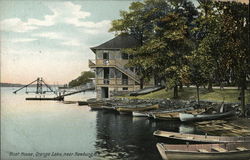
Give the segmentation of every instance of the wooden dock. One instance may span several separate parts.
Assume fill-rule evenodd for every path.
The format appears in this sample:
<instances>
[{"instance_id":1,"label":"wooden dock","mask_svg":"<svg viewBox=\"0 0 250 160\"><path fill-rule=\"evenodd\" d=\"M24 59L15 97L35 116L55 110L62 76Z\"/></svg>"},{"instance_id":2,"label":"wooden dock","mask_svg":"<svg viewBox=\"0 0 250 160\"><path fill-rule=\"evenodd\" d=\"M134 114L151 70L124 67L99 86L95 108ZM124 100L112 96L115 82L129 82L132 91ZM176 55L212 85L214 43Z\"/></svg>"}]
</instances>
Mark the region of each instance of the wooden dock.
<instances>
[{"instance_id":1,"label":"wooden dock","mask_svg":"<svg viewBox=\"0 0 250 160\"><path fill-rule=\"evenodd\" d=\"M56 97L50 98L46 97L48 98L42 97L29 97L25 99L28 100L41 100L39 101L44 100L50 100L63 101L64 99L64 97Z\"/></svg>"},{"instance_id":2,"label":"wooden dock","mask_svg":"<svg viewBox=\"0 0 250 160\"><path fill-rule=\"evenodd\" d=\"M82 92L84 92L88 90L91 90L95 88L94 86L89 86L87 87L86 87L80 90L73 92L57 96L57 97L48 98L47 96L47 98L43 97L34 97L26 98L26 100L51 100L60 101L64 101L64 97L67 96L68 96Z\"/></svg>"}]
</instances>

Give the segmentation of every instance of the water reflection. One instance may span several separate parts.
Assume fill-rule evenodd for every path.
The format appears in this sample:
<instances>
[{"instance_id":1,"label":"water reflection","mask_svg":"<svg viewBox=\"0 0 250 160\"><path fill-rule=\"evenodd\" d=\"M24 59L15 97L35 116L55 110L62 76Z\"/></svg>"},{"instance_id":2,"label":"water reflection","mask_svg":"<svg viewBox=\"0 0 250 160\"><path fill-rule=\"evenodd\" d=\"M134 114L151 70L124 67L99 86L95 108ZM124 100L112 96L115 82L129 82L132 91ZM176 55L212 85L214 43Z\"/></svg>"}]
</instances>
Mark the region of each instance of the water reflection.
<instances>
[{"instance_id":1,"label":"water reflection","mask_svg":"<svg viewBox=\"0 0 250 160\"><path fill-rule=\"evenodd\" d=\"M76 104L64 104L60 102L48 101L25 101L26 94L22 92L14 96L11 88L3 88L1 91L1 136L4 137L1 142L1 151L3 159L6 157L14 159L19 159L23 157L9 157L7 153L12 152L60 152L58 153L73 152L86 153L86 156L81 156L71 157L68 159L85 159L83 160L92 159L135 159L142 160L147 159L160 160L161 158L156 148L157 138L152 135L155 130L163 130L187 133L197 133L195 126L178 122L164 121L157 121L143 117L133 117L130 115L121 115L112 112L94 111L89 111L88 106L79 106ZM84 94L75 95L75 97L67 97L67 100L79 99L84 100L85 98L96 96L91 91ZM60 158L50 157L44 159L62 159ZM33 157L37 160L40 160L40 157ZM93 158L91 153L95 153ZM27 160L27 157L22 158Z\"/></svg>"},{"instance_id":2,"label":"water reflection","mask_svg":"<svg viewBox=\"0 0 250 160\"><path fill-rule=\"evenodd\" d=\"M156 160L161 158L156 148L157 138L153 136L153 132L158 129L186 133L195 133L196 131L195 127L191 124L182 124L177 122L165 121L156 121L148 119L145 117L134 117L126 115L122 115L111 113L105 113L101 111L98 111L96 116L96 132L97 132L95 145L96 149L96 154L100 157L114 159L152 159Z\"/></svg>"}]
</instances>

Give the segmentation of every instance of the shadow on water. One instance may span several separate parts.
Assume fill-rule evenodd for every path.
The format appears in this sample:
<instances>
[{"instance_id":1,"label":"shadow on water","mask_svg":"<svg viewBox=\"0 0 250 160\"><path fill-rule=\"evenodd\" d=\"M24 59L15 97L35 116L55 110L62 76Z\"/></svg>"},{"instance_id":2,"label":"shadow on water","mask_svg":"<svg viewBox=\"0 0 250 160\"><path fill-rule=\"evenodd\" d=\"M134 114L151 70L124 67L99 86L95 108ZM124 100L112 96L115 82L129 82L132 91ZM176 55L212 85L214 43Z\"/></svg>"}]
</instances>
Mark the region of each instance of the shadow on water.
<instances>
[{"instance_id":1,"label":"shadow on water","mask_svg":"<svg viewBox=\"0 0 250 160\"><path fill-rule=\"evenodd\" d=\"M158 129L163 130L179 132L186 133L198 133L194 125L190 124L181 124L180 122L162 121L157 121L151 120L145 117L135 117L127 115L122 115L111 113L106 113L102 111L98 111L96 119L96 128L97 134L95 148L96 146L96 155L105 159L149 159L160 160L161 158L156 147L156 143L159 142L157 138L153 136L153 132ZM173 141L168 143L174 143Z\"/></svg>"}]
</instances>

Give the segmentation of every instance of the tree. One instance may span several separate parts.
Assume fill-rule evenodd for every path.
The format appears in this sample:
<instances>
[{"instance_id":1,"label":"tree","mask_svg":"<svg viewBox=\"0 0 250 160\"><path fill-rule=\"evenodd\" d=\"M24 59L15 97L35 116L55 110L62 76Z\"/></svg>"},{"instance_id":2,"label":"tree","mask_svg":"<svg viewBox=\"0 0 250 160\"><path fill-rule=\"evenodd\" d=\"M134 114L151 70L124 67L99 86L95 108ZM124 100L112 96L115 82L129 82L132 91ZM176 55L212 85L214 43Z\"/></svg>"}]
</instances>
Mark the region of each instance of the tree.
<instances>
[{"instance_id":1,"label":"tree","mask_svg":"<svg viewBox=\"0 0 250 160\"><path fill-rule=\"evenodd\" d=\"M249 42L249 12L248 5L240 3L233 2L231 3L227 2L221 3L217 3L219 9L223 13L221 16L223 20L223 30L226 35L227 40L224 46L224 49L227 54L228 60L227 64L230 69L234 74L232 75L235 79L238 85L241 89L240 100L241 100L242 114L245 115L245 95L246 83L246 79L250 74L250 65Z\"/></svg>"},{"instance_id":2,"label":"tree","mask_svg":"<svg viewBox=\"0 0 250 160\"><path fill-rule=\"evenodd\" d=\"M196 34L196 47L193 53L197 53L207 59L203 63L205 70L209 71L210 75L208 79L210 83L212 78L220 83L226 79L234 79L238 84L241 88L241 103L243 114L245 111L245 101L244 97L246 85L246 78L249 73L250 58L249 53L249 28L248 5L234 2L213 2L204 0L200 0L200 9L201 11L199 17L195 20L196 26L195 30Z\"/></svg>"},{"instance_id":3,"label":"tree","mask_svg":"<svg viewBox=\"0 0 250 160\"><path fill-rule=\"evenodd\" d=\"M95 73L90 71L86 71L82 72L80 76L73 80L69 82L69 87L73 87L85 84L92 81L90 78L94 78L95 77Z\"/></svg>"},{"instance_id":4,"label":"tree","mask_svg":"<svg viewBox=\"0 0 250 160\"><path fill-rule=\"evenodd\" d=\"M140 2L132 2L129 8L129 11L122 11L120 12L121 18L116 20L112 21L112 26L110 30L112 32L116 32L116 34L122 34L124 33L132 35L135 38L140 41L140 46L136 48L132 49L129 49L124 52L126 52L132 55L133 55L133 60L128 64L131 66L135 67L138 75L140 76L140 85L142 89L143 87L144 79L149 77L147 76L152 72L152 68L147 65L148 64L145 59L145 57L147 57L148 52L146 51L144 46L150 38L154 32L154 20L164 15L168 12L169 9L167 3L163 0L146 0L144 3Z\"/></svg>"},{"instance_id":5,"label":"tree","mask_svg":"<svg viewBox=\"0 0 250 160\"><path fill-rule=\"evenodd\" d=\"M167 86L170 88L174 88L174 98L178 98L178 85L180 85L187 82L188 74L187 55L191 54L193 44L190 40L191 35L190 31L192 27L191 23L197 12L194 6L191 2L185 1L180 1L174 0L169 3L171 10L162 18L157 19L157 25L155 29L156 34L151 42L151 47L153 43L155 51L153 55L150 59L152 62L151 66L156 66L155 71L165 78L167 82ZM162 45L160 47L156 47L160 45L158 44Z\"/></svg>"}]
</instances>

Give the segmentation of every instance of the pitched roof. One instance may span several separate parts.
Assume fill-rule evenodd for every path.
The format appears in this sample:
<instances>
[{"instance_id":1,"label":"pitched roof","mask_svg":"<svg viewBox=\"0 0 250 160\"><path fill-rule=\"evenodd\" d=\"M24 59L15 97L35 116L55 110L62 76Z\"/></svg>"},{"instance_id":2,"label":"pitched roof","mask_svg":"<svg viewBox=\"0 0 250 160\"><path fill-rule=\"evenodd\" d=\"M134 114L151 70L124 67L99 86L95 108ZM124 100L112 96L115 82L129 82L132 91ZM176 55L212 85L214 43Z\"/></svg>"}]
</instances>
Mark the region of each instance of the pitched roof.
<instances>
[{"instance_id":1,"label":"pitched roof","mask_svg":"<svg viewBox=\"0 0 250 160\"><path fill-rule=\"evenodd\" d=\"M122 34L98 46L90 48L91 50L95 52L95 50L100 49L117 49L132 48L140 45L140 42L136 39L130 35L124 34Z\"/></svg>"}]
</instances>

